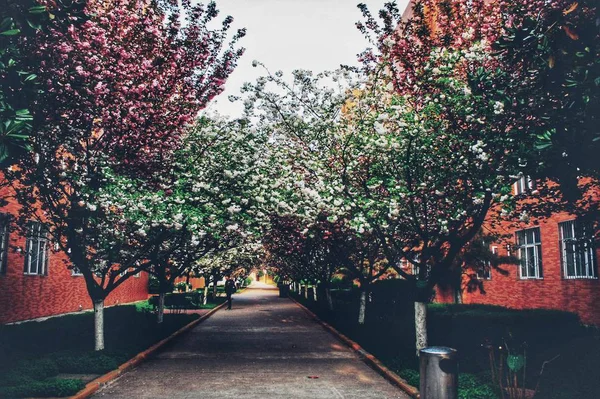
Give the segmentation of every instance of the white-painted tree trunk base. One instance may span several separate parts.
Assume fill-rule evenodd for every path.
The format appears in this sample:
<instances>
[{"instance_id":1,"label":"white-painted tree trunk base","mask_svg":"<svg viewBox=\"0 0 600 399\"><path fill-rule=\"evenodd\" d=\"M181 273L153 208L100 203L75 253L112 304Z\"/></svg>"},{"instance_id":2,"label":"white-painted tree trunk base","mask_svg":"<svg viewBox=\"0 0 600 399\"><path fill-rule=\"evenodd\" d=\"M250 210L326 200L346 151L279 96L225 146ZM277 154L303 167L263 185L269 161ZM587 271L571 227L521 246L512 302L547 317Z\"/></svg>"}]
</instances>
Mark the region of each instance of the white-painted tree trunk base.
<instances>
[{"instance_id":1,"label":"white-painted tree trunk base","mask_svg":"<svg viewBox=\"0 0 600 399\"><path fill-rule=\"evenodd\" d=\"M358 323L362 325L363 324L365 323L366 311L366 291L362 291L360 295L359 312L358 319Z\"/></svg>"},{"instance_id":2,"label":"white-painted tree trunk base","mask_svg":"<svg viewBox=\"0 0 600 399\"><path fill-rule=\"evenodd\" d=\"M157 323L162 323L164 319L165 298L166 294L163 292L159 293L158 309L157 318Z\"/></svg>"},{"instance_id":3,"label":"white-painted tree trunk base","mask_svg":"<svg viewBox=\"0 0 600 399\"><path fill-rule=\"evenodd\" d=\"M316 285L314 286L313 287L313 298L314 302L317 302L317 289Z\"/></svg>"},{"instance_id":4,"label":"white-painted tree trunk base","mask_svg":"<svg viewBox=\"0 0 600 399\"><path fill-rule=\"evenodd\" d=\"M95 344L95 350L97 351L104 350L104 305L104 301L102 300L100 301L94 301L93 305L94 307L94 322Z\"/></svg>"},{"instance_id":5,"label":"white-painted tree trunk base","mask_svg":"<svg viewBox=\"0 0 600 399\"><path fill-rule=\"evenodd\" d=\"M306 284L304 287L304 295L306 300L308 300L308 287Z\"/></svg>"},{"instance_id":6,"label":"white-painted tree trunk base","mask_svg":"<svg viewBox=\"0 0 600 399\"><path fill-rule=\"evenodd\" d=\"M456 292L456 303L459 304L463 304L463 295L462 290L458 289Z\"/></svg>"},{"instance_id":7,"label":"white-painted tree trunk base","mask_svg":"<svg viewBox=\"0 0 600 399\"><path fill-rule=\"evenodd\" d=\"M208 292L208 286L209 285L205 284L204 291L203 300L203 304L205 305L207 304Z\"/></svg>"},{"instance_id":8,"label":"white-painted tree trunk base","mask_svg":"<svg viewBox=\"0 0 600 399\"><path fill-rule=\"evenodd\" d=\"M418 357L419 355L419 351L427 346L427 304L423 302L415 302L415 321L416 343L416 351Z\"/></svg>"}]
</instances>

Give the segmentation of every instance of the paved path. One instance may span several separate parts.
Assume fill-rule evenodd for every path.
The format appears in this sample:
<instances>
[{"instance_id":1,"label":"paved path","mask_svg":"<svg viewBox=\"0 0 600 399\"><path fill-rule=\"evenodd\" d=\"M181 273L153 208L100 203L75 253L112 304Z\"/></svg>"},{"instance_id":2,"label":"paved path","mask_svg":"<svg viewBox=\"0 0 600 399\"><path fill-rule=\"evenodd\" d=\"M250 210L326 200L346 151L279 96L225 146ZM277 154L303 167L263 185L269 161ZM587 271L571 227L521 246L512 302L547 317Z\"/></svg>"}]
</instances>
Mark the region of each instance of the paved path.
<instances>
[{"instance_id":1,"label":"paved path","mask_svg":"<svg viewBox=\"0 0 600 399\"><path fill-rule=\"evenodd\" d=\"M200 398L205 399L220 398L311 398L354 398L358 399L385 398L409 398L405 394L363 363L356 355L325 330L289 299L278 299L277 290L263 285L255 286L234 297L233 310L222 309L191 331L176 340L152 358L98 392L94 397L131 399L144 398Z\"/></svg>"}]
</instances>

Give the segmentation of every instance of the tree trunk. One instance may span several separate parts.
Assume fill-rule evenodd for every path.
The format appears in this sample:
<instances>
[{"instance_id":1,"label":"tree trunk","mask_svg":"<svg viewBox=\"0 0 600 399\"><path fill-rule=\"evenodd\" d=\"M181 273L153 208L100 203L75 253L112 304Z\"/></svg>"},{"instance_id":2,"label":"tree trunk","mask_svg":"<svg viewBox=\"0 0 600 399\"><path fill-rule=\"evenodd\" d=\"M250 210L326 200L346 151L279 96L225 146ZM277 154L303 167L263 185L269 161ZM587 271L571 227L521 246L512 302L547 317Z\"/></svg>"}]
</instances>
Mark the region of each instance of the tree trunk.
<instances>
[{"instance_id":1,"label":"tree trunk","mask_svg":"<svg viewBox=\"0 0 600 399\"><path fill-rule=\"evenodd\" d=\"M331 312L332 311L334 310L333 301L330 288L327 287L325 290L326 297L327 301L328 308Z\"/></svg>"},{"instance_id":2,"label":"tree trunk","mask_svg":"<svg viewBox=\"0 0 600 399\"><path fill-rule=\"evenodd\" d=\"M302 293L302 287L301 283L297 283L297 290L299 297Z\"/></svg>"},{"instance_id":3,"label":"tree trunk","mask_svg":"<svg viewBox=\"0 0 600 399\"><path fill-rule=\"evenodd\" d=\"M94 326L95 346L95 350L98 351L104 350L104 300L96 300L93 302L94 310Z\"/></svg>"},{"instance_id":4,"label":"tree trunk","mask_svg":"<svg viewBox=\"0 0 600 399\"><path fill-rule=\"evenodd\" d=\"M163 322L164 318L165 299L166 293L162 291L159 294L158 306L157 319L157 323L159 324Z\"/></svg>"},{"instance_id":5,"label":"tree trunk","mask_svg":"<svg viewBox=\"0 0 600 399\"><path fill-rule=\"evenodd\" d=\"M314 302L317 302L318 298L317 297L317 286L315 285L313 285L313 298Z\"/></svg>"},{"instance_id":6,"label":"tree trunk","mask_svg":"<svg viewBox=\"0 0 600 399\"><path fill-rule=\"evenodd\" d=\"M424 302L415 302L415 321L416 343L416 351L418 357L419 355L419 351L427 346L427 304Z\"/></svg>"},{"instance_id":7,"label":"tree trunk","mask_svg":"<svg viewBox=\"0 0 600 399\"><path fill-rule=\"evenodd\" d=\"M209 292L207 280L206 278L205 280L204 295L203 300L203 304L206 305L207 303L208 292Z\"/></svg>"},{"instance_id":8,"label":"tree trunk","mask_svg":"<svg viewBox=\"0 0 600 399\"><path fill-rule=\"evenodd\" d=\"M463 302L463 293L461 289L459 288L458 287L455 291L455 303L458 304L462 304Z\"/></svg>"},{"instance_id":9,"label":"tree trunk","mask_svg":"<svg viewBox=\"0 0 600 399\"><path fill-rule=\"evenodd\" d=\"M308 285L304 285L304 295L306 300L308 300Z\"/></svg>"},{"instance_id":10,"label":"tree trunk","mask_svg":"<svg viewBox=\"0 0 600 399\"><path fill-rule=\"evenodd\" d=\"M216 301L217 295L217 280L218 276L217 274L213 274L213 301Z\"/></svg>"},{"instance_id":11,"label":"tree trunk","mask_svg":"<svg viewBox=\"0 0 600 399\"><path fill-rule=\"evenodd\" d=\"M361 290L360 295L359 312L358 319L358 323L362 325L365 323L366 307L366 298L367 294L366 290Z\"/></svg>"}]
</instances>

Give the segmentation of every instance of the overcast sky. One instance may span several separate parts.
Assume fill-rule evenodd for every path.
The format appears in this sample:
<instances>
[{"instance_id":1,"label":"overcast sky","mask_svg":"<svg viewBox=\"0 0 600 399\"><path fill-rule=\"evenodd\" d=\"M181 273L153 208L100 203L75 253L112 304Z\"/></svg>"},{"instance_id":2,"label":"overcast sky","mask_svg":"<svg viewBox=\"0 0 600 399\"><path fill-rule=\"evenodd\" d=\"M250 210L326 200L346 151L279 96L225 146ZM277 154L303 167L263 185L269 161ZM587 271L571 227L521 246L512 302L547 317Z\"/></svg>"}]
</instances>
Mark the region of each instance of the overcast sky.
<instances>
[{"instance_id":1,"label":"overcast sky","mask_svg":"<svg viewBox=\"0 0 600 399\"><path fill-rule=\"evenodd\" d=\"M227 96L237 94L242 84L259 76L259 70L251 65L253 60L262 61L272 72L280 70L287 74L296 69L309 69L317 72L336 69L340 64L357 65L356 55L367 47L367 43L354 24L361 19L361 13L356 6L361 0L215 0L222 16L231 15L235 18L234 28L247 27L247 36L240 42L246 49L246 53L240 60L237 68L227 81L225 92L215 99L209 108L225 116L237 117L241 115L242 106L230 103ZM362 0L375 16L386 0ZM403 10L408 0L398 0L399 9Z\"/></svg>"}]
</instances>

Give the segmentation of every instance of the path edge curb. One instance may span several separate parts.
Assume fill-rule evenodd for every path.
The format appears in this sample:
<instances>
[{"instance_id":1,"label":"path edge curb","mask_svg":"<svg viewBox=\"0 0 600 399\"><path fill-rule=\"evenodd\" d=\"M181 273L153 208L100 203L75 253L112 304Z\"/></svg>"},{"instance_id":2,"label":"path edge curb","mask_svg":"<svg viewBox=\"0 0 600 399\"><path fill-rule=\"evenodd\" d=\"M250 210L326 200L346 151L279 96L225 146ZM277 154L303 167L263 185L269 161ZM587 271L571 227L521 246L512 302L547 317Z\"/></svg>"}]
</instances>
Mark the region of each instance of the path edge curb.
<instances>
[{"instance_id":1,"label":"path edge curb","mask_svg":"<svg viewBox=\"0 0 600 399\"><path fill-rule=\"evenodd\" d=\"M386 379L414 399L420 399L420 395L418 389L409 384L394 372L388 368L379 360L374 356L365 350L357 343L343 334L333 327L321 319L314 313L298 301L289 295L288 298L302 309L325 329L345 344L356 353L357 353L362 360Z\"/></svg>"},{"instance_id":2,"label":"path edge curb","mask_svg":"<svg viewBox=\"0 0 600 399\"><path fill-rule=\"evenodd\" d=\"M224 302L212 309L207 313L194 320L160 341L135 356L119 366L118 368L107 373L87 383L85 387L77 393L68 399L85 399L91 396L108 383L114 380L144 361L151 355L175 338L190 330L203 321L207 319L227 304L227 302Z\"/></svg>"}]
</instances>

